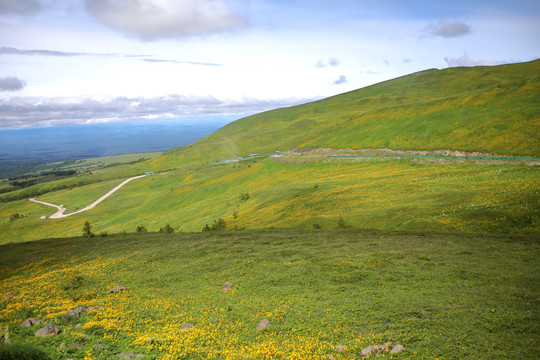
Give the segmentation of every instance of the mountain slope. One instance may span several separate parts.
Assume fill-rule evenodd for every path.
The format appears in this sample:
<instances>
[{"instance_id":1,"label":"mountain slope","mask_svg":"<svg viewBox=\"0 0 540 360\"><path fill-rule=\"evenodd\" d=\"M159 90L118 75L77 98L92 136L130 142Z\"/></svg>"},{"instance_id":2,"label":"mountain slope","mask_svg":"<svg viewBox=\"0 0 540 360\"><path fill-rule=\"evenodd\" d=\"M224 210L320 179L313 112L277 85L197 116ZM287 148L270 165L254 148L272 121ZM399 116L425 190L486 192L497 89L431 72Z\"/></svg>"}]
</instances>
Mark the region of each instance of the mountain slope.
<instances>
[{"instance_id":1,"label":"mountain slope","mask_svg":"<svg viewBox=\"0 0 540 360\"><path fill-rule=\"evenodd\" d=\"M389 148L403 150L425 150L446 149L466 151L480 151L503 155L517 155L540 156L538 137L540 130L539 108L540 100L540 59L533 62L488 67L433 69L416 73L343 94L299 106L274 110L244 118L227 125L206 138L188 147L172 149L160 162L173 162L190 163L232 158L253 153L269 154L275 151L306 147L321 147L361 149L366 148Z\"/></svg>"}]
</instances>

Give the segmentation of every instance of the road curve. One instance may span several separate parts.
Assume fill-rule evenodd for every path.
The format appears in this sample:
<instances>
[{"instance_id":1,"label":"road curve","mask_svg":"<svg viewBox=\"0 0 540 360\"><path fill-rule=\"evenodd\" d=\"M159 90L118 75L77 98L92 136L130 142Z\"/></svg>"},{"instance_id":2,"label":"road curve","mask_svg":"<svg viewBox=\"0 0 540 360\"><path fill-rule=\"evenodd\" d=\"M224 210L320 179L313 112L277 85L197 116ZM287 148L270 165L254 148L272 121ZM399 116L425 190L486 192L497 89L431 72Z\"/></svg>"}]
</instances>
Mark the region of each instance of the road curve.
<instances>
[{"instance_id":1,"label":"road curve","mask_svg":"<svg viewBox=\"0 0 540 360\"><path fill-rule=\"evenodd\" d=\"M139 175L141 176L136 176L125 180L94 202L86 207L70 213L64 214L66 209L58 205L53 204L37 200L34 198L29 199L30 201L44 205L56 208L57 212L48 217L51 219L55 219L62 218L77 214L81 212L89 210L93 208L122 187L131 181L137 179L147 176L145 175Z\"/></svg>"}]
</instances>

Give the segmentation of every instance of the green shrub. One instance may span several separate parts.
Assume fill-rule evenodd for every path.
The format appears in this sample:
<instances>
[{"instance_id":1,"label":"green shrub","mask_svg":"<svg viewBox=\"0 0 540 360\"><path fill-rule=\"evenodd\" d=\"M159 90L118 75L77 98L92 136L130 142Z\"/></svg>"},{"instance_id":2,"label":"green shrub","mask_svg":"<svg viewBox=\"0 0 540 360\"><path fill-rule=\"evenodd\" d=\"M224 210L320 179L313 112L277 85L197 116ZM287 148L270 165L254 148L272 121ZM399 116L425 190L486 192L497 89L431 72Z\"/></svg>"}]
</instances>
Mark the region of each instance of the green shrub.
<instances>
[{"instance_id":1,"label":"green shrub","mask_svg":"<svg viewBox=\"0 0 540 360\"><path fill-rule=\"evenodd\" d=\"M148 229L143 225L138 225L136 231L139 233L148 232Z\"/></svg>"},{"instance_id":2,"label":"green shrub","mask_svg":"<svg viewBox=\"0 0 540 360\"><path fill-rule=\"evenodd\" d=\"M224 220L220 218L218 219L216 219L212 225L212 226L207 225L209 224L205 224L204 229L203 227L202 231L216 231L225 230L227 225L226 224L225 220Z\"/></svg>"},{"instance_id":3,"label":"green shrub","mask_svg":"<svg viewBox=\"0 0 540 360\"><path fill-rule=\"evenodd\" d=\"M159 232L162 233L174 233L174 229L170 224L166 224L164 228L160 228Z\"/></svg>"},{"instance_id":4,"label":"green shrub","mask_svg":"<svg viewBox=\"0 0 540 360\"><path fill-rule=\"evenodd\" d=\"M4 345L0 346L0 359L5 360L49 360L50 358L43 350L38 347L34 345L26 344L11 344L9 345Z\"/></svg>"}]
</instances>

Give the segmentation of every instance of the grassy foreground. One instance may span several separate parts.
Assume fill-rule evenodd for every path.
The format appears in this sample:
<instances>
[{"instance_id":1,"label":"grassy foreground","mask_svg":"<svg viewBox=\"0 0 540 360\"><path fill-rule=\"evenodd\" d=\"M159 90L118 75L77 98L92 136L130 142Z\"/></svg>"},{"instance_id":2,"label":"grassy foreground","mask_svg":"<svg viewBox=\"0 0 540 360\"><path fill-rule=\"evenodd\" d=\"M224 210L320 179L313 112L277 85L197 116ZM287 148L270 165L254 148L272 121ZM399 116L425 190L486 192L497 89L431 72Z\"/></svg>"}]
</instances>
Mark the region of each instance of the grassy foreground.
<instances>
[{"instance_id":1,"label":"grassy foreground","mask_svg":"<svg viewBox=\"0 0 540 360\"><path fill-rule=\"evenodd\" d=\"M401 359L489 359L534 358L540 345L539 308L540 291L539 266L540 242L535 235L463 235L355 230L269 230L209 233L133 234L91 238L52 239L0 246L0 326L8 326L12 342L32 343L43 348L55 359L109 359L121 352L145 354L145 358L168 359L323 359L330 355L335 359L355 359L366 346L388 342L404 344L406 352L394 355L384 352L379 357ZM70 321L64 318L65 312L77 306L104 306ZM45 324L58 324L62 331L59 335L39 338L32 335ZM42 325L24 328L19 325L30 316L45 321ZM270 321L272 327L262 332L254 328L263 317ZM123 293L105 294L117 284L128 288ZM221 292L221 285L229 280L234 286L230 292ZM195 325L190 331L180 329L185 322ZM338 345L347 346L341 353L335 350ZM82 344L81 348L71 347L72 343Z\"/></svg>"}]
</instances>

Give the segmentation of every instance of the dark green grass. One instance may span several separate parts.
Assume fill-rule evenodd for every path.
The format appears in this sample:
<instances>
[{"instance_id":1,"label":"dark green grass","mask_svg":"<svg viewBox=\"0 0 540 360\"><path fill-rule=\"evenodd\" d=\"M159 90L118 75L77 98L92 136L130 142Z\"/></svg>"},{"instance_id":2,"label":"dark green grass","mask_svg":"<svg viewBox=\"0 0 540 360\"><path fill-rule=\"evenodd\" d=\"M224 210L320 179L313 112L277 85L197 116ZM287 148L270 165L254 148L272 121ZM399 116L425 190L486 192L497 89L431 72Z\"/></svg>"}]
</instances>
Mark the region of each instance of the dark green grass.
<instances>
[{"instance_id":1,"label":"dark green grass","mask_svg":"<svg viewBox=\"0 0 540 360\"><path fill-rule=\"evenodd\" d=\"M36 274L25 273L26 266L33 261L43 261L43 273L90 262L96 259L122 259L104 278L92 279L91 289L105 289L110 283L121 283L131 289L130 296L144 298L145 294L164 299L175 298L178 310L196 319L203 310L197 307L229 309L220 315L224 324L237 321L256 325L260 313L273 312L270 329L265 336L296 334L316 337L321 341L352 346L361 337L365 346L384 341L400 342L407 350L399 359L486 359L535 358L540 341L540 259L540 239L535 235L474 235L356 230L268 230L204 233L180 233L165 235L150 233L87 239L76 238L43 240L27 243L0 246L0 284L8 283L11 276L24 274L30 278ZM15 341L27 341L46 347L51 356L59 358L57 345L71 335L64 334L55 339L37 339L17 326L20 319L0 318L0 325L9 325ZM237 290L234 297L210 295L226 281L232 282ZM239 347L257 340L249 329L237 329L234 334L239 336ZM134 309L128 314L137 325L145 322L136 316L157 316L141 304L141 309ZM107 345L110 351L126 351L127 341ZM45 310L38 304L27 312L37 316ZM354 358L358 353L334 354L335 358ZM202 297L206 300L204 305L188 300ZM90 338L85 344L103 341ZM59 280L58 286L65 286L65 281Z\"/></svg>"}]
</instances>

